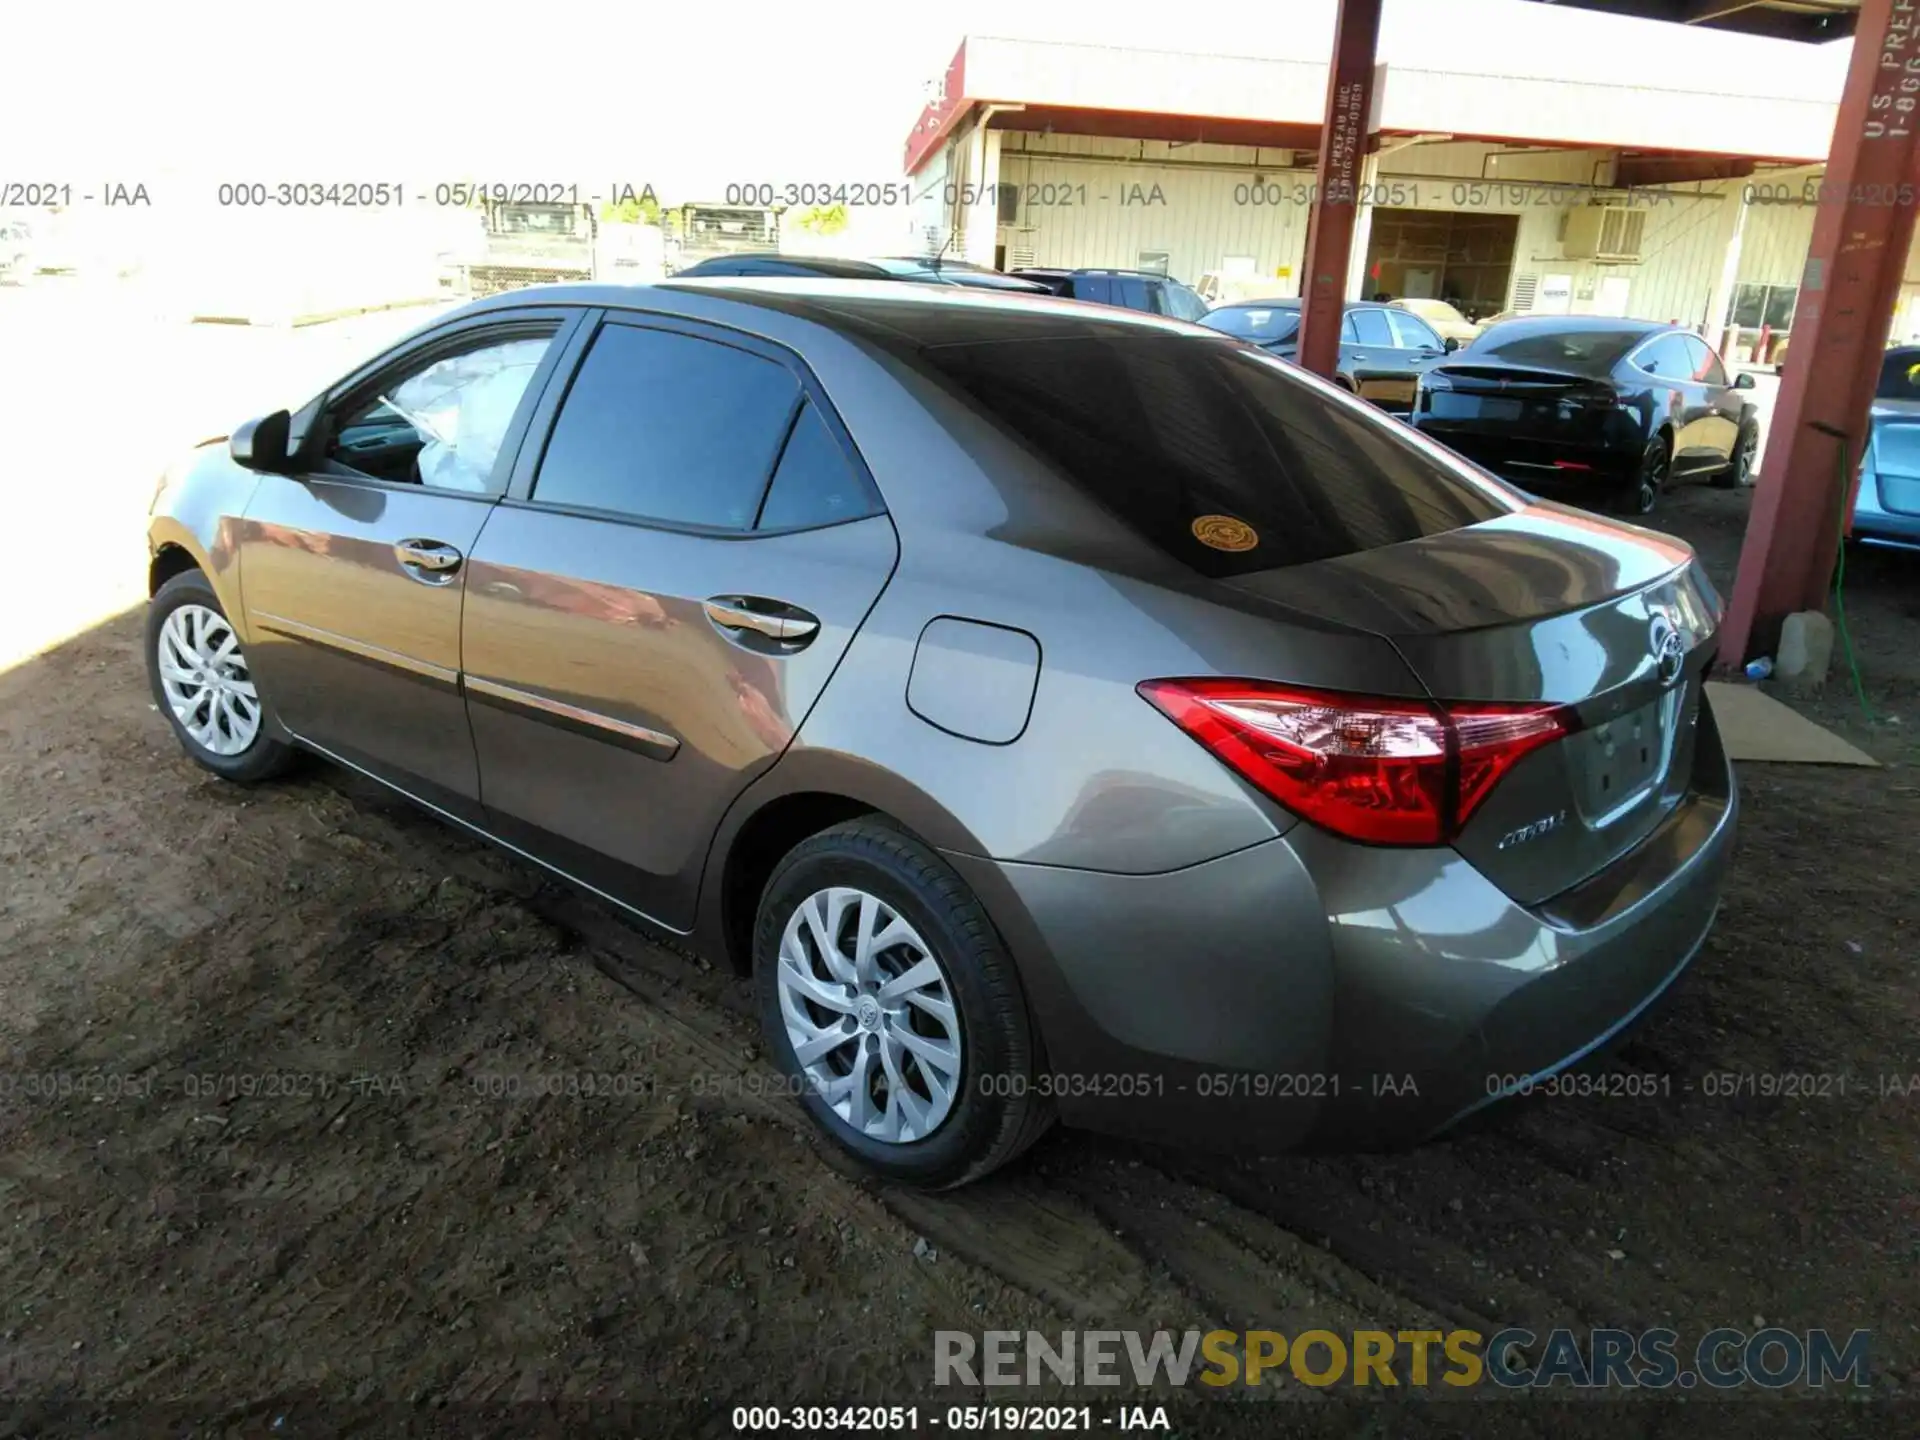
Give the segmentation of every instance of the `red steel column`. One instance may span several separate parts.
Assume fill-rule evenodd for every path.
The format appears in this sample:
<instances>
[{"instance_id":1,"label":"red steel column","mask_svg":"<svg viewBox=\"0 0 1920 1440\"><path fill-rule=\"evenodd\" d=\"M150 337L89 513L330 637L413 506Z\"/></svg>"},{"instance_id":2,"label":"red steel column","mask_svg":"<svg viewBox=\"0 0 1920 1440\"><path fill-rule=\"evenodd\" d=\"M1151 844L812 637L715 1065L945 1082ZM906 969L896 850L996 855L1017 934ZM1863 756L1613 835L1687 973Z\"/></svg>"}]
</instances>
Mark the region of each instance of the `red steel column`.
<instances>
[{"instance_id":1,"label":"red steel column","mask_svg":"<svg viewBox=\"0 0 1920 1440\"><path fill-rule=\"evenodd\" d=\"M1329 76L1314 202L1309 215L1298 364L1328 378L1337 368L1339 333L1350 261L1360 167L1369 142L1375 61L1382 0L1340 0Z\"/></svg>"},{"instance_id":2,"label":"red steel column","mask_svg":"<svg viewBox=\"0 0 1920 1440\"><path fill-rule=\"evenodd\" d=\"M1882 354L1914 232L1916 200L1920 195L1920 18L1914 0L1863 0L1824 180L1808 183L1819 203L1777 402L1717 658L1730 666L1773 649L1787 614L1824 607L1843 524L1843 499L1852 493ZM1837 458L1844 443L1848 461L1843 475Z\"/></svg>"}]
</instances>

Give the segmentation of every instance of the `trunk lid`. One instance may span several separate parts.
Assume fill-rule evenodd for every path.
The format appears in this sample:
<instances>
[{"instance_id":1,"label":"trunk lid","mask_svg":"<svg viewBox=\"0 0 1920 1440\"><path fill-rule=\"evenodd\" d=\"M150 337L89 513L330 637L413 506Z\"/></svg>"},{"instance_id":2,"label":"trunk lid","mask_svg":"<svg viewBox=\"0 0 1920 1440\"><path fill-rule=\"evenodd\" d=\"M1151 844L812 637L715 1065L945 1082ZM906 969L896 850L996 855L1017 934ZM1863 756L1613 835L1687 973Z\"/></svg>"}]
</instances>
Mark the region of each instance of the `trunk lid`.
<instances>
[{"instance_id":1,"label":"trunk lid","mask_svg":"<svg viewBox=\"0 0 1920 1440\"><path fill-rule=\"evenodd\" d=\"M1429 370L1421 399L1421 426L1440 434L1450 427L1465 430L1493 429L1508 437L1556 441L1596 441L1616 406L1617 394L1605 381L1582 373L1488 361L1448 361Z\"/></svg>"},{"instance_id":2,"label":"trunk lid","mask_svg":"<svg viewBox=\"0 0 1920 1440\"><path fill-rule=\"evenodd\" d=\"M1520 903L1537 904L1586 879L1643 839L1685 794L1691 777L1695 728L1720 613L1720 601L1689 547L1670 537L1597 519L1576 509L1543 503L1480 524L1303 566L1238 577L1231 584L1319 616L1357 626L1389 638L1434 698L1449 701L1549 702L1570 707L1579 720L1575 732L1524 757L1484 801L1455 843L1460 852Z\"/></svg>"}]
</instances>

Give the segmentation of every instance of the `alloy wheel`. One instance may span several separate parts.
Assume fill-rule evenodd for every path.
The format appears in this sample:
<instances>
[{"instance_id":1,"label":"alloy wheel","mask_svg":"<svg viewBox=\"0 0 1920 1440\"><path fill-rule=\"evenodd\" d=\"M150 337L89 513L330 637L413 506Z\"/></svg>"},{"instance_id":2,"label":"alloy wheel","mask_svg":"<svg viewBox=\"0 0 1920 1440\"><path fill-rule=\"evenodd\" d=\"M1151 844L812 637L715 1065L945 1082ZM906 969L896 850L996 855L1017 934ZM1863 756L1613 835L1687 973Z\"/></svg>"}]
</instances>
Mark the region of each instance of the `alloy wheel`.
<instances>
[{"instance_id":1,"label":"alloy wheel","mask_svg":"<svg viewBox=\"0 0 1920 1440\"><path fill-rule=\"evenodd\" d=\"M1638 476L1636 488L1632 498L1633 512L1637 515L1648 515L1654 508L1666 477L1668 460L1665 447L1657 444L1647 450Z\"/></svg>"},{"instance_id":2,"label":"alloy wheel","mask_svg":"<svg viewBox=\"0 0 1920 1440\"><path fill-rule=\"evenodd\" d=\"M194 741L215 756L237 756L247 751L260 733L261 711L257 693L236 635L223 615L205 605L182 604L168 614L160 629L156 655L163 691L174 718Z\"/></svg>"},{"instance_id":3,"label":"alloy wheel","mask_svg":"<svg viewBox=\"0 0 1920 1440\"><path fill-rule=\"evenodd\" d=\"M963 1072L963 1038L951 987L931 948L906 919L879 897L852 887L833 887L814 892L795 908L782 933L777 964L778 995L786 1034L799 1066L825 1102L847 1124L866 1138L899 1144L923 1140L940 1127L958 1098Z\"/></svg>"},{"instance_id":4,"label":"alloy wheel","mask_svg":"<svg viewBox=\"0 0 1920 1440\"><path fill-rule=\"evenodd\" d=\"M1758 444L1758 434L1750 431L1741 437L1736 462L1736 470L1737 484L1743 486L1751 483Z\"/></svg>"}]
</instances>

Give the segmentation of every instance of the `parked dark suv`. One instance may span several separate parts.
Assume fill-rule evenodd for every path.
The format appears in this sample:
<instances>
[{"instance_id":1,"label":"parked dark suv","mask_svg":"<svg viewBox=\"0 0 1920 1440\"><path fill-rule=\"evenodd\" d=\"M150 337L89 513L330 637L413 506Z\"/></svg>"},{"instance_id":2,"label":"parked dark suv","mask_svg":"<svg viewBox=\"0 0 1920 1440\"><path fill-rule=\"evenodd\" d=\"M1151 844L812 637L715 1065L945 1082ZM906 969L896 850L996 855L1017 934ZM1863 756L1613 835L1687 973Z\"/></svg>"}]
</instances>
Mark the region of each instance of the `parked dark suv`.
<instances>
[{"instance_id":1,"label":"parked dark suv","mask_svg":"<svg viewBox=\"0 0 1920 1440\"><path fill-rule=\"evenodd\" d=\"M1040 284L1059 296L1139 310L1187 321L1198 321L1208 310L1207 304L1193 289L1159 272L1088 268L1070 269L1019 268L1009 273Z\"/></svg>"}]
</instances>

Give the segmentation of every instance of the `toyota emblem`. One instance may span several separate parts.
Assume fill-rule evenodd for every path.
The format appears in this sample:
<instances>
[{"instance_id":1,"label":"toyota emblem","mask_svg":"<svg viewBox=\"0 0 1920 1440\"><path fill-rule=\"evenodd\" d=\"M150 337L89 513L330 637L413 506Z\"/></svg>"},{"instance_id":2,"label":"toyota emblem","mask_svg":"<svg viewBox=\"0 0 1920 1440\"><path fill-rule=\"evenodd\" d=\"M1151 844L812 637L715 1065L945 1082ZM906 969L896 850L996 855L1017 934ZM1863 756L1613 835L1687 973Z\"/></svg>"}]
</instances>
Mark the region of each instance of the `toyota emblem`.
<instances>
[{"instance_id":1,"label":"toyota emblem","mask_svg":"<svg viewBox=\"0 0 1920 1440\"><path fill-rule=\"evenodd\" d=\"M1670 684L1679 678L1685 663L1686 645L1682 635L1665 615L1656 613L1651 619L1649 629L1649 649L1655 664L1657 673L1663 684Z\"/></svg>"}]
</instances>

